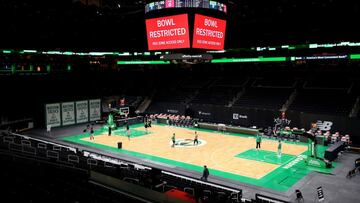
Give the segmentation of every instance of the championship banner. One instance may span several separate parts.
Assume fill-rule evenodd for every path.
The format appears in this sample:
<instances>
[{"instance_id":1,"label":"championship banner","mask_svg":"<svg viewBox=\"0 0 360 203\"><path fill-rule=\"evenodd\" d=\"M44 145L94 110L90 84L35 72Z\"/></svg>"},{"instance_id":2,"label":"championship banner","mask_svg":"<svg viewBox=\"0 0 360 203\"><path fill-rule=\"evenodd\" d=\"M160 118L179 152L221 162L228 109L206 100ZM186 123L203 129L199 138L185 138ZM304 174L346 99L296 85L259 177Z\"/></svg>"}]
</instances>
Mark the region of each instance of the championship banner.
<instances>
[{"instance_id":1,"label":"championship banner","mask_svg":"<svg viewBox=\"0 0 360 203\"><path fill-rule=\"evenodd\" d=\"M84 123L89 121L89 116L88 105L88 101L86 100L84 101L77 101L76 104L76 123Z\"/></svg>"},{"instance_id":2,"label":"championship banner","mask_svg":"<svg viewBox=\"0 0 360 203\"><path fill-rule=\"evenodd\" d=\"M96 99L94 100L89 100L89 111L90 121L94 121L102 119L101 118L101 101L100 99Z\"/></svg>"},{"instance_id":3,"label":"championship banner","mask_svg":"<svg viewBox=\"0 0 360 203\"><path fill-rule=\"evenodd\" d=\"M75 124L75 107L74 102L66 102L61 104L62 116L62 124L63 126Z\"/></svg>"},{"instance_id":4,"label":"championship banner","mask_svg":"<svg viewBox=\"0 0 360 203\"><path fill-rule=\"evenodd\" d=\"M61 126L61 120L60 109L60 105L59 103L56 103L52 104L46 104L45 108L46 118L46 126L57 127L57 126Z\"/></svg>"}]
</instances>

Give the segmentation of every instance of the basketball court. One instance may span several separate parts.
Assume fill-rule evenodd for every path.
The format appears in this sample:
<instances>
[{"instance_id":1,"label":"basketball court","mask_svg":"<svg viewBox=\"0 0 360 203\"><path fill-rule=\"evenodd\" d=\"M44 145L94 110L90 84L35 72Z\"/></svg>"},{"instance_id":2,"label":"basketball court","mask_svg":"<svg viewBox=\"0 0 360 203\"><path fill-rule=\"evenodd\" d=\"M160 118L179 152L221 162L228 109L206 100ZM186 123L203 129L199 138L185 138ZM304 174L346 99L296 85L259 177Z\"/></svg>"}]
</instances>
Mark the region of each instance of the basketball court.
<instances>
[{"instance_id":1,"label":"basketball court","mask_svg":"<svg viewBox=\"0 0 360 203\"><path fill-rule=\"evenodd\" d=\"M252 185L258 186L278 191L286 191L304 177L313 171L317 171L325 173L331 173L337 163L333 163L333 168L325 168L311 167L305 164L304 160L307 156L308 152L307 144L297 142L283 141L282 146L282 155L279 159L277 155L278 140L262 138L261 150L255 150L256 143L254 136L250 135L231 133L221 133L217 131L195 128L186 128L163 125L164 124L153 124L146 134L144 126L141 124L131 125L131 136L129 140L124 126L113 131L111 136L108 135L108 129L102 128L95 131L95 139L91 141L89 133L85 133L61 138L60 139L66 141L122 154L133 156L147 161L151 161L166 164L201 173L205 164L210 169L210 177L215 176ZM199 145L194 145L195 130L199 136ZM321 157L326 149L324 146L318 146L318 150ZM176 136L176 144L173 148L171 138L174 132ZM122 142L122 149L118 148L118 142Z\"/></svg>"}]
</instances>

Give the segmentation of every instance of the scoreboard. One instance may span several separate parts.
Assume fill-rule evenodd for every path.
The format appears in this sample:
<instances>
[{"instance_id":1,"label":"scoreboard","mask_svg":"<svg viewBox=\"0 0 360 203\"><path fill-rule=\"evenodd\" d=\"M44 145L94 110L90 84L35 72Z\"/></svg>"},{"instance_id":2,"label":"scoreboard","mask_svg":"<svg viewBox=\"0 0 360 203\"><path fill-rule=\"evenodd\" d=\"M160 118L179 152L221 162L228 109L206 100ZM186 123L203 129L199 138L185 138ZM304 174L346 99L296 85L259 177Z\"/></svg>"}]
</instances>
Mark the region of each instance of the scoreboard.
<instances>
[{"instance_id":1,"label":"scoreboard","mask_svg":"<svg viewBox=\"0 0 360 203\"><path fill-rule=\"evenodd\" d=\"M151 12L151 11L163 9L168 8L201 8L217 10L226 13L227 11L227 6L224 4L217 1L209 0L162 0L158 1L154 1L145 5L145 13Z\"/></svg>"},{"instance_id":2,"label":"scoreboard","mask_svg":"<svg viewBox=\"0 0 360 203\"><path fill-rule=\"evenodd\" d=\"M191 49L212 50L223 50L226 36L226 13L227 9L226 5L217 1L207 0L154 0L146 4L145 9L146 13L145 18L147 40L148 50L152 51L157 50Z\"/></svg>"}]
</instances>

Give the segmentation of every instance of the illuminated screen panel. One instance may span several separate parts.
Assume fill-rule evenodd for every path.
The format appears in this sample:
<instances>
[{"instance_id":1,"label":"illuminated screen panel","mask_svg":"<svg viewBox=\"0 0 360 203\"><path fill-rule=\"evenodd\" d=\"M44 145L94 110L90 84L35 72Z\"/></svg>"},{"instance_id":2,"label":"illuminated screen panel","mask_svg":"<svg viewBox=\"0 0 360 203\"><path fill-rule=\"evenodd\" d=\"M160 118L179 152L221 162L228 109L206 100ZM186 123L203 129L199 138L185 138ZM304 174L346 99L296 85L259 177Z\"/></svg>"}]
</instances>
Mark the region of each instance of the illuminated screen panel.
<instances>
[{"instance_id":1,"label":"illuminated screen panel","mask_svg":"<svg viewBox=\"0 0 360 203\"><path fill-rule=\"evenodd\" d=\"M153 1L145 5L145 13L146 13L157 10L171 8L199 8L216 10L222 12L227 13L227 8L226 4L211 0L163 0L159 1Z\"/></svg>"},{"instance_id":2,"label":"illuminated screen panel","mask_svg":"<svg viewBox=\"0 0 360 203\"><path fill-rule=\"evenodd\" d=\"M189 32L188 23L188 14L180 14L182 15L177 15L157 18L151 19L146 20L146 25L148 44L148 49L151 50L175 49L182 48L190 48Z\"/></svg>"},{"instance_id":3,"label":"illuminated screen panel","mask_svg":"<svg viewBox=\"0 0 360 203\"><path fill-rule=\"evenodd\" d=\"M175 6L175 0L165 0L165 7L168 8L174 8Z\"/></svg>"},{"instance_id":4,"label":"illuminated screen panel","mask_svg":"<svg viewBox=\"0 0 360 203\"><path fill-rule=\"evenodd\" d=\"M197 14L195 14L195 19L194 28L192 48L196 48L212 50L223 50L224 48L225 36L226 25L226 21L224 20Z\"/></svg>"}]
</instances>

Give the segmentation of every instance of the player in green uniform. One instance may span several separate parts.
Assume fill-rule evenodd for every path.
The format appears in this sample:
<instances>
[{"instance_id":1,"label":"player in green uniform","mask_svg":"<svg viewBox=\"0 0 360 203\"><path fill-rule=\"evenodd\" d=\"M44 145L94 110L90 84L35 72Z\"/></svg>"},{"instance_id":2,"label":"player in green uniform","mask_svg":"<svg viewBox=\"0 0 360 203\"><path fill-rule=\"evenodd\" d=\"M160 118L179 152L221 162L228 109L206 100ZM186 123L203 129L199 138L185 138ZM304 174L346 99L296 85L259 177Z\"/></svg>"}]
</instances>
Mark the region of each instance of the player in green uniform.
<instances>
[{"instance_id":1,"label":"player in green uniform","mask_svg":"<svg viewBox=\"0 0 360 203\"><path fill-rule=\"evenodd\" d=\"M278 145L278 153L277 155L280 159L281 155L282 145L281 140L279 140Z\"/></svg>"},{"instance_id":2,"label":"player in green uniform","mask_svg":"<svg viewBox=\"0 0 360 203\"><path fill-rule=\"evenodd\" d=\"M262 140L260 133L258 133L256 137L256 148L258 151L261 147L261 138Z\"/></svg>"}]
</instances>

